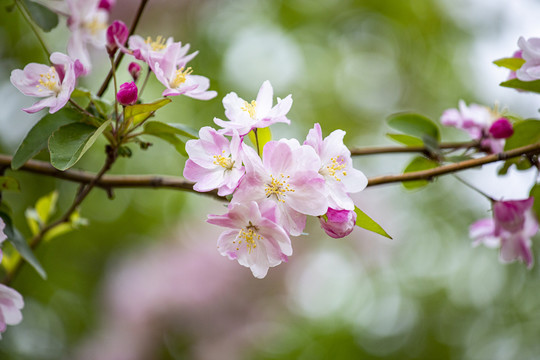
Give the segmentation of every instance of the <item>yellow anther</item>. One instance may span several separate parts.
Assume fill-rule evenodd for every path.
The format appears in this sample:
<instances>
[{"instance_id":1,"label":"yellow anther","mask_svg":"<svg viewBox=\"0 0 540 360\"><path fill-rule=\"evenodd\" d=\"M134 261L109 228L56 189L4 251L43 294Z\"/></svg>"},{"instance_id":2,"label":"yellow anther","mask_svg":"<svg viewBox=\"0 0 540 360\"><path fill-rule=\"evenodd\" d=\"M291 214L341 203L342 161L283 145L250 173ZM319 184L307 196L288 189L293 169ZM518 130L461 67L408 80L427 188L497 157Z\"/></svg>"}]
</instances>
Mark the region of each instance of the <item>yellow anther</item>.
<instances>
[{"instance_id":1,"label":"yellow anther","mask_svg":"<svg viewBox=\"0 0 540 360\"><path fill-rule=\"evenodd\" d=\"M336 181L341 181L341 179L337 176L340 175L336 172L341 171L344 177L347 175L346 171L342 171L343 170L346 166L344 159L339 156L336 158L331 158L331 163L325 167L326 173L331 176L335 178Z\"/></svg>"},{"instance_id":2,"label":"yellow anther","mask_svg":"<svg viewBox=\"0 0 540 360\"><path fill-rule=\"evenodd\" d=\"M250 222L249 221L249 225L241 229L237 237L238 241L238 246L240 246L235 249L238 251L241 244L244 242L249 253L258 246L256 242L265 239L260 235L259 235L257 231L259 229Z\"/></svg>"},{"instance_id":3,"label":"yellow anther","mask_svg":"<svg viewBox=\"0 0 540 360\"><path fill-rule=\"evenodd\" d=\"M183 67L178 70L177 70L174 78L170 83L171 88L177 88L186 81L186 76L187 76L193 72L191 71L193 71L191 67L186 68L188 69L184 69L184 67Z\"/></svg>"},{"instance_id":4,"label":"yellow anther","mask_svg":"<svg viewBox=\"0 0 540 360\"><path fill-rule=\"evenodd\" d=\"M151 49L154 51L161 51L166 48L166 39L162 36L157 36L156 40L154 41L152 41L151 37L147 37L147 40L146 38L145 43L150 45Z\"/></svg>"},{"instance_id":5,"label":"yellow anther","mask_svg":"<svg viewBox=\"0 0 540 360\"><path fill-rule=\"evenodd\" d=\"M249 103L246 101L244 102L244 106L240 109L249 113L250 118L255 119L256 117L256 101L254 100Z\"/></svg>"},{"instance_id":6,"label":"yellow anther","mask_svg":"<svg viewBox=\"0 0 540 360\"><path fill-rule=\"evenodd\" d=\"M48 72L44 74L40 74L39 83L36 87L41 91L46 90L55 92L57 95L61 91L61 87L60 87L58 75L56 70L54 67L50 67Z\"/></svg>"},{"instance_id":7,"label":"yellow anther","mask_svg":"<svg viewBox=\"0 0 540 360\"><path fill-rule=\"evenodd\" d=\"M288 184L287 180L289 176L285 177L282 173L277 180L273 175L270 175L271 179L271 183L266 185L265 192L267 198L274 195L279 202L285 203L284 197L286 197L286 192L295 192L295 190Z\"/></svg>"},{"instance_id":8,"label":"yellow anther","mask_svg":"<svg viewBox=\"0 0 540 360\"><path fill-rule=\"evenodd\" d=\"M218 165L226 169L227 170L232 170L233 167L235 162L230 158L230 156L217 155L213 155L214 160L212 164ZM225 154L225 150L221 153Z\"/></svg>"},{"instance_id":9,"label":"yellow anther","mask_svg":"<svg viewBox=\"0 0 540 360\"><path fill-rule=\"evenodd\" d=\"M92 20L84 23L84 27L85 27L90 31L92 35L96 35L101 31L107 28L107 24L100 20L96 17L95 16Z\"/></svg>"}]
</instances>

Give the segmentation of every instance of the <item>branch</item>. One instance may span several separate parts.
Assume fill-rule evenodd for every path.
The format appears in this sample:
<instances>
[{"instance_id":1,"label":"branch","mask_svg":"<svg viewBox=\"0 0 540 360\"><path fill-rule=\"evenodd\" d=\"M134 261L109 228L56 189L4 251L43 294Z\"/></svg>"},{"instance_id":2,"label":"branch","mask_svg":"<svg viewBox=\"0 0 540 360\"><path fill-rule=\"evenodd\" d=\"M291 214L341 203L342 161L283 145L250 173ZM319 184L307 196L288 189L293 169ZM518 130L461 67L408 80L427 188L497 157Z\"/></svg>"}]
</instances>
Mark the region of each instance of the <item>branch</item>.
<instances>
[{"instance_id":1,"label":"branch","mask_svg":"<svg viewBox=\"0 0 540 360\"><path fill-rule=\"evenodd\" d=\"M375 155L376 154L401 153L424 153L428 154L432 151L430 149L424 146L387 146L385 147L378 147L356 148L351 148L350 150L352 156ZM468 142L453 142L443 143L439 144L439 149L451 149L455 150L460 149L466 149L479 147L480 143L477 141L472 141Z\"/></svg>"},{"instance_id":2,"label":"branch","mask_svg":"<svg viewBox=\"0 0 540 360\"><path fill-rule=\"evenodd\" d=\"M402 174L380 176L369 179L368 186L373 186L391 183L419 180L430 180L435 177L448 174L475 167L524 155L540 154L540 143L536 143L497 154L488 155L478 158L441 166L433 169ZM180 177L168 176L140 175L103 175L94 185L107 190L114 188L166 188L194 192L192 183ZM84 184L90 184L96 177L94 173L78 170L59 171L47 162L31 160L22 166L20 170L54 177ZM12 157L0 154L0 166L6 166L10 165ZM216 191L204 193L198 193L209 195L219 200L225 200L225 198L218 195Z\"/></svg>"},{"instance_id":3,"label":"branch","mask_svg":"<svg viewBox=\"0 0 540 360\"><path fill-rule=\"evenodd\" d=\"M138 9L133 22L130 28L129 35L128 37L134 34L135 31L143 12L145 7L147 4L148 0L141 0L141 2ZM113 69L111 69L108 74L96 95L101 98L107 89L113 75ZM114 64L115 69L116 67L117 69L125 54L123 52L120 52Z\"/></svg>"}]
</instances>

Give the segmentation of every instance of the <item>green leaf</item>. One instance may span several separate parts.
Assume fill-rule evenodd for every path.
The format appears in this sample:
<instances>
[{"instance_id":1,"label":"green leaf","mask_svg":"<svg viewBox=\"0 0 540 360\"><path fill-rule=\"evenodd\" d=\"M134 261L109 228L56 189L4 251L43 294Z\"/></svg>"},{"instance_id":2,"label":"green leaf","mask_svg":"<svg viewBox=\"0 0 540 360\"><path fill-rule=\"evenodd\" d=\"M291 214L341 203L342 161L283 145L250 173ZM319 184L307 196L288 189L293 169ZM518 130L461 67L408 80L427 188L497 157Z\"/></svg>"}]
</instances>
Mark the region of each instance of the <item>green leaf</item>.
<instances>
[{"instance_id":1,"label":"green leaf","mask_svg":"<svg viewBox=\"0 0 540 360\"><path fill-rule=\"evenodd\" d=\"M102 133L110 124L112 120L108 120L98 128L82 123L74 123L63 126L53 133L49 140L49 150L51 154L51 164L56 168L63 171L73 166L93 144Z\"/></svg>"},{"instance_id":2,"label":"green leaf","mask_svg":"<svg viewBox=\"0 0 540 360\"><path fill-rule=\"evenodd\" d=\"M515 71L521 68L521 67L525 62L525 60L521 58L516 58L513 57L509 58L503 58L493 61L494 64L500 67L503 67L513 71Z\"/></svg>"},{"instance_id":3,"label":"green leaf","mask_svg":"<svg viewBox=\"0 0 540 360\"><path fill-rule=\"evenodd\" d=\"M16 228L14 227L10 217L4 212L0 212L0 216L4 221L5 225L4 232L8 239L20 254L38 273L43 279L47 279L46 273L42 266L30 248L28 244L24 238Z\"/></svg>"},{"instance_id":4,"label":"green leaf","mask_svg":"<svg viewBox=\"0 0 540 360\"><path fill-rule=\"evenodd\" d=\"M513 79L506 81L502 82L498 85L505 87L523 90L527 91L532 92L540 93L540 80L530 81L525 82L520 80L516 78L517 79Z\"/></svg>"},{"instance_id":5,"label":"green leaf","mask_svg":"<svg viewBox=\"0 0 540 360\"><path fill-rule=\"evenodd\" d=\"M531 144L535 143L540 142L540 121L531 119L514 124L514 134L509 138L506 141L504 150L506 151Z\"/></svg>"},{"instance_id":6,"label":"green leaf","mask_svg":"<svg viewBox=\"0 0 540 360\"><path fill-rule=\"evenodd\" d=\"M168 125L175 128L180 131L177 134L185 137L191 139L198 139L198 135L197 130L194 129L188 126L183 124L173 123L167 123L167 126Z\"/></svg>"},{"instance_id":7,"label":"green leaf","mask_svg":"<svg viewBox=\"0 0 540 360\"><path fill-rule=\"evenodd\" d=\"M399 143L403 144L407 146L423 146L424 144L422 140L420 138L409 135L388 133L386 136L395 141Z\"/></svg>"},{"instance_id":8,"label":"green leaf","mask_svg":"<svg viewBox=\"0 0 540 360\"><path fill-rule=\"evenodd\" d=\"M252 143L258 151L260 157L262 157L263 150L266 143L272 140L272 136L270 128L266 127L267 128L256 128L248 133L249 138Z\"/></svg>"},{"instance_id":9,"label":"green leaf","mask_svg":"<svg viewBox=\"0 0 540 360\"><path fill-rule=\"evenodd\" d=\"M38 234L40 230L40 223L41 219L39 217L36 210L32 208L30 208L25 211L25 217L27 221L28 226L31 230L32 236L34 236Z\"/></svg>"},{"instance_id":10,"label":"green leaf","mask_svg":"<svg viewBox=\"0 0 540 360\"><path fill-rule=\"evenodd\" d=\"M393 238L377 223L361 210L357 207L355 207L355 212L357 216L356 225L364 229L371 231L388 238L391 239Z\"/></svg>"},{"instance_id":11,"label":"green leaf","mask_svg":"<svg viewBox=\"0 0 540 360\"><path fill-rule=\"evenodd\" d=\"M42 224L47 224L50 217L55 212L58 198L58 191L52 191L51 193L44 196L38 199L36 203L35 209L39 218Z\"/></svg>"},{"instance_id":12,"label":"green leaf","mask_svg":"<svg viewBox=\"0 0 540 360\"><path fill-rule=\"evenodd\" d=\"M530 196L534 197L534 199L533 210L536 215L537 219L540 220L540 183L536 183L532 188L530 192Z\"/></svg>"},{"instance_id":13,"label":"green leaf","mask_svg":"<svg viewBox=\"0 0 540 360\"><path fill-rule=\"evenodd\" d=\"M150 121L145 124L143 133L157 137L168 142L173 145L180 154L187 157L187 154L185 148L185 143L176 135L182 135L185 133L177 128L161 122L155 121Z\"/></svg>"},{"instance_id":14,"label":"green leaf","mask_svg":"<svg viewBox=\"0 0 540 360\"><path fill-rule=\"evenodd\" d=\"M438 167L438 163L436 162L421 156L417 156L408 164L404 170L404 173L426 170ZM428 180L416 180L410 181L401 182L406 189L411 190L415 189L420 188L429 184Z\"/></svg>"},{"instance_id":15,"label":"green leaf","mask_svg":"<svg viewBox=\"0 0 540 360\"><path fill-rule=\"evenodd\" d=\"M164 98L148 104L138 104L127 106L125 108L125 117L126 121L131 121L132 124L135 125L145 120L154 112L160 108L166 105L172 101L170 98Z\"/></svg>"},{"instance_id":16,"label":"green leaf","mask_svg":"<svg viewBox=\"0 0 540 360\"><path fill-rule=\"evenodd\" d=\"M532 165L529 160L529 159L523 156L519 156L521 157L516 157L506 160L499 170L498 171L498 175L506 175L511 166L514 165L516 166L516 169L521 171L531 169Z\"/></svg>"},{"instance_id":17,"label":"green leaf","mask_svg":"<svg viewBox=\"0 0 540 360\"><path fill-rule=\"evenodd\" d=\"M23 0L25 6L30 16L35 23L37 25L46 32L48 32L53 29L58 25L59 20L58 15L44 6L34 2L27 0Z\"/></svg>"},{"instance_id":18,"label":"green leaf","mask_svg":"<svg viewBox=\"0 0 540 360\"><path fill-rule=\"evenodd\" d=\"M65 125L77 122L81 119L80 113L71 109L65 108L53 114L45 115L28 133L23 141L20 145L15 154L12 161L11 166L14 170L19 169L21 166L47 146L47 142L52 133L61 127Z\"/></svg>"},{"instance_id":19,"label":"green leaf","mask_svg":"<svg viewBox=\"0 0 540 360\"><path fill-rule=\"evenodd\" d=\"M20 186L18 182L15 178L6 176L0 176L0 191L14 191L19 192L20 190Z\"/></svg>"},{"instance_id":20,"label":"green leaf","mask_svg":"<svg viewBox=\"0 0 540 360\"><path fill-rule=\"evenodd\" d=\"M406 134L423 139L425 136L429 136L438 141L440 140L440 134L439 129L433 121L423 115L412 113L398 113L388 116L387 121L388 125L393 128Z\"/></svg>"},{"instance_id":21,"label":"green leaf","mask_svg":"<svg viewBox=\"0 0 540 360\"><path fill-rule=\"evenodd\" d=\"M100 97L93 97L92 100L91 100L99 114L106 118L107 118L110 113L111 113L113 109L113 105L109 103L109 102L99 98Z\"/></svg>"}]
</instances>

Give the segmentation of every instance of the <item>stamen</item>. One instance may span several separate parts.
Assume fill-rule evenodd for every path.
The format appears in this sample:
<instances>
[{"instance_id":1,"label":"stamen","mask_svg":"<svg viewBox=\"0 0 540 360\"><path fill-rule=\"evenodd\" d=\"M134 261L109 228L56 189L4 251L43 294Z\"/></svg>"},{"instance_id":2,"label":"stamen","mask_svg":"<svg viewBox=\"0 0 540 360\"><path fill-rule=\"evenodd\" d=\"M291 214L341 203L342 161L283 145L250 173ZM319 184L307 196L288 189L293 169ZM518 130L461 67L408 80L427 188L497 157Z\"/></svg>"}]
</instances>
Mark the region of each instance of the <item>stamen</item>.
<instances>
[{"instance_id":1,"label":"stamen","mask_svg":"<svg viewBox=\"0 0 540 360\"><path fill-rule=\"evenodd\" d=\"M320 172L322 172L324 176L326 174L332 176L337 181L341 181L341 179L337 176L340 174L336 173L341 170L343 176L347 176L347 172L346 171L342 171L343 170L346 166L345 160L340 156L336 157L338 158L331 158L331 164L327 165L325 166L327 167L322 168Z\"/></svg>"},{"instance_id":2,"label":"stamen","mask_svg":"<svg viewBox=\"0 0 540 360\"><path fill-rule=\"evenodd\" d=\"M256 101L254 100L249 103L246 101L244 102L244 106L240 109L249 113L250 118L255 119L256 117Z\"/></svg>"},{"instance_id":3,"label":"stamen","mask_svg":"<svg viewBox=\"0 0 540 360\"><path fill-rule=\"evenodd\" d=\"M214 160L213 164L221 166L227 170L232 170L233 167L235 162L231 160L230 156L219 155L215 155L213 156ZM223 150L221 154L225 154L225 150Z\"/></svg>"},{"instance_id":4,"label":"stamen","mask_svg":"<svg viewBox=\"0 0 540 360\"><path fill-rule=\"evenodd\" d=\"M187 76L193 72L192 68L190 67L184 70L184 67L183 67L178 70L177 70L174 78L170 83L171 88L177 88L186 81L186 76Z\"/></svg>"},{"instance_id":5,"label":"stamen","mask_svg":"<svg viewBox=\"0 0 540 360\"><path fill-rule=\"evenodd\" d=\"M40 74L39 83L36 87L41 91L46 90L55 92L57 95L61 90L60 83L56 69L54 67L50 67L48 73Z\"/></svg>"},{"instance_id":6,"label":"stamen","mask_svg":"<svg viewBox=\"0 0 540 360\"><path fill-rule=\"evenodd\" d=\"M239 250L242 243L244 241L249 254L250 252L258 246L256 242L265 239L257 233L258 228L251 223L251 220L246 228L241 229L237 238L238 242L232 241L237 245L236 250Z\"/></svg>"},{"instance_id":7,"label":"stamen","mask_svg":"<svg viewBox=\"0 0 540 360\"><path fill-rule=\"evenodd\" d=\"M150 45L151 49L154 51L161 51L165 49L166 47L166 39L162 36L157 36L156 40L154 41L152 41L151 37L147 37L147 40L146 38L145 43Z\"/></svg>"},{"instance_id":8,"label":"stamen","mask_svg":"<svg viewBox=\"0 0 540 360\"><path fill-rule=\"evenodd\" d=\"M284 177L286 175L280 174L279 178L275 179L273 175L270 175L271 179L271 183L266 185L265 192L267 198L274 195L279 202L285 203L285 200L282 198L285 198L287 192L295 192L295 190L288 184L287 180L291 176Z\"/></svg>"},{"instance_id":9,"label":"stamen","mask_svg":"<svg viewBox=\"0 0 540 360\"><path fill-rule=\"evenodd\" d=\"M84 27L85 27L90 31L92 35L96 35L101 31L107 28L107 24L102 21L101 21L96 17L94 17L91 21L87 22L84 23Z\"/></svg>"}]
</instances>

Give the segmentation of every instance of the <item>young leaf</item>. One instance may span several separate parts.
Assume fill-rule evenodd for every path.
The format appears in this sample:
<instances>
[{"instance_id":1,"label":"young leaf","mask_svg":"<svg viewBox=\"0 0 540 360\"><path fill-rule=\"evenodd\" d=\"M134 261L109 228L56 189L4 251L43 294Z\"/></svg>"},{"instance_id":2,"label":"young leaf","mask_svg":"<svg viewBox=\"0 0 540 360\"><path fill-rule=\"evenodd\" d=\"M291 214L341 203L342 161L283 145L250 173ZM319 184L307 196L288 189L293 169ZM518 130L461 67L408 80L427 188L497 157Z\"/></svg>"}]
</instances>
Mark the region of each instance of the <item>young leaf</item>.
<instances>
[{"instance_id":1,"label":"young leaf","mask_svg":"<svg viewBox=\"0 0 540 360\"><path fill-rule=\"evenodd\" d=\"M151 121L144 124L144 134L146 134L161 138L161 139L166 141L173 145L180 154L187 157L187 154L185 150L185 143L176 135L182 135L185 133L177 128L161 122L155 121Z\"/></svg>"},{"instance_id":2,"label":"young leaf","mask_svg":"<svg viewBox=\"0 0 540 360\"><path fill-rule=\"evenodd\" d=\"M48 32L53 29L58 25L58 15L53 12L44 6L29 0L23 0L25 6L30 16L35 23L42 29L46 32Z\"/></svg>"},{"instance_id":3,"label":"young leaf","mask_svg":"<svg viewBox=\"0 0 540 360\"><path fill-rule=\"evenodd\" d=\"M258 128L254 129L248 133L249 138L258 151L260 156L262 157L263 149L267 142L271 141L272 137L271 131L269 127L265 127L267 128Z\"/></svg>"},{"instance_id":4,"label":"young leaf","mask_svg":"<svg viewBox=\"0 0 540 360\"><path fill-rule=\"evenodd\" d=\"M523 146L540 142L540 121L531 119L514 124L514 133L511 137L506 140L505 147L505 151L513 149Z\"/></svg>"},{"instance_id":5,"label":"young leaf","mask_svg":"<svg viewBox=\"0 0 540 360\"><path fill-rule=\"evenodd\" d=\"M55 211L58 198L58 191L52 191L51 193L44 196L38 199L36 203L35 209L39 218L40 222L43 224L47 224L49 219L51 215L53 215Z\"/></svg>"},{"instance_id":6,"label":"young leaf","mask_svg":"<svg viewBox=\"0 0 540 360\"><path fill-rule=\"evenodd\" d=\"M101 134L110 124L112 120L108 120L98 128L82 123L74 123L63 126L53 133L49 140L49 150L51 154L51 164L56 168L63 171L73 166L93 144Z\"/></svg>"},{"instance_id":7,"label":"young leaf","mask_svg":"<svg viewBox=\"0 0 540 360\"><path fill-rule=\"evenodd\" d=\"M440 134L439 129L433 121L423 115L412 113L399 113L388 116L387 122L389 126L406 134L423 139L425 136L429 136L438 141L440 140Z\"/></svg>"},{"instance_id":8,"label":"young leaf","mask_svg":"<svg viewBox=\"0 0 540 360\"><path fill-rule=\"evenodd\" d=\"M44 116L28 133L25 138L16 151L11 164L13 170L19 169L21 166L47 146L47 142L52 133L61 127L68 124L75 123L81 119L80 113L71 109L65 108L55 113Z\"/></svg>"},{"instance_id":9,"label":"young leaf","mask_svg":"<svg viewBox=\"0 0 540 360\"><path fill-rule=\"evenodd\" d=\"M172 101L170 98L164 98L148 104L137 104L125 107L125 117L126 121L130 120L134 126L141 122L148 118L153 112L164 106Z\"/></svg>"},{"instance_id":10,"label":"young leaf","mask_svg":"<svg viewBox=\"0 0 540 360\"><path fill-rule=\"evenodd\" d=\"M371 231L388 238L391 239L393 238L377 223L361 210L357 207L355 207L355 212L357 216L356 225L367 230Z\"/></svg>"},{"instance_id":11,"label":"young leaf","mask_svg":"<svg viewBox=\"0 0 540 360\"><path fill-rule=\"evenodd\" d=\"M403 144L407 146L423 146L424 144L422 140L420 138L409 135L401 134L395 134L390 133L386 134L386 136L395 141L399 143Z\"/></svg>"},{"instance_id":12,"label":"young leaf","mask_svg":"<svg viewBox=\"0 0 540 360\"><path fill-rule=\"evenodd\" d=\"M525 60L521 58L516 58L513 57L509 58L503 58L493 61L494 64L500 67L503 67L513 71L515 71L521 68L521 67L525 62Z\"/></svg>"},{"instance_id":13,"label":"young leaf","mask_svg":"<svg viewBox=\"0 0 540 360\"><path fill-rule=\"evenodd\" d=\"M530 196L534 197L534 199L533 210L538 220L540 220L540 183L536 183L532 188L530 192Z\"/></svg>"},{"instance_id":14,"label":"young leaf","mask_svg":"<svg viewBox=\"0 0 540 360\"><path fill-rule=\"evenodd\" d=\"M20 190L20 186L17 180L14 178L6 176L0 176L0 191L14 191L19 192Z\"/></svg>"},{"instance_id":15,"label":"young leaf","mask_svg":"<svg viewBox=\"0 0 540 360\"><path fill-rule=\"evenodd\" d=\"M403 172L406 173L425 170L435 168L438 166L438 163L436 162L421 156L417 156L407 165ZM401 182L406 189L411 190L419 188L427 185L430 183L426 180L416 180L412 181Z\"/></svg>"},{"instance_id":16,"label":"young leaf","mask_svg":"<svg viewBox=\"0 0 540 360\"><path fill-rule=\"evenodd\" d=\"M540 80L530 81L525 82L520 80L516 78L517 79L513 79L502 82L498 85L505 87L518 89L527 91L532 92L540 93Z\"/></svg>"},{"instance_id":17,"label":"young leaf","mask_svg":"<svg viewBox=\"0 0 540 360\"><path fill-rule=\"evenodd\" d=\"M28 244L24 238L20 233L13 225L10 217L4 212L0 211L0 216L4 221L5 225L4 232L8 239L20 254L38 273L43 279L47 279L46 273L42 266L30 248Z\"/></svg>"}]
</instances>

